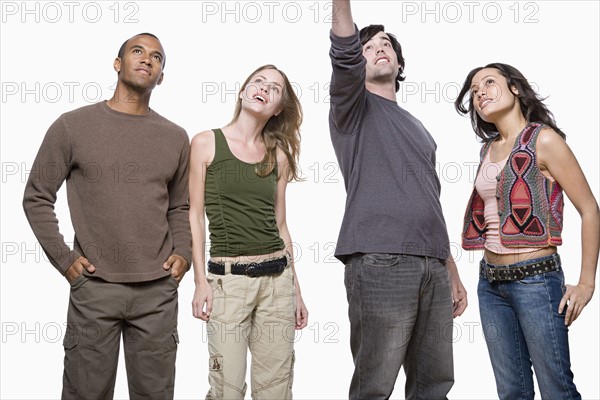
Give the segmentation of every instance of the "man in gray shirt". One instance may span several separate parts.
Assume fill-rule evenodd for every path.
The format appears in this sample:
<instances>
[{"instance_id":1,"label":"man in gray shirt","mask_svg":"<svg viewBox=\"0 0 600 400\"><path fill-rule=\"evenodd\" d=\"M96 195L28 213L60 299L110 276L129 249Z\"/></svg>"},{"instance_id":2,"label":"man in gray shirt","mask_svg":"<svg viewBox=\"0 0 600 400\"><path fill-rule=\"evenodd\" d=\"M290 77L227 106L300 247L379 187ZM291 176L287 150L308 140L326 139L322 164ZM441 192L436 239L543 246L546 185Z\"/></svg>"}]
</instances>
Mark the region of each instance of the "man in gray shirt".
<instances>
[{"instance_id":1,"label":"man in gray shirt","mask_svg":"<svg viewBox=\"0 0 600 400\"><path fill-rule=\"evenodd\" d=\"M397 104L396 95L403 77L404 62L400 45L393 35L385 33L382 25L372 25L358 32L352 18L349 0L334 0L330 55L333 69L331 87L330 131L333 145L344 177L347 194L346 207L335 255L346 265L345 278L351 328L351 345L355 366L349 393L350 399L388 399L392 393L400 367L404 365L406 376L406 399L445 399L454 382L452 348L452 318L461 315L467 306L467 297L449 248L449 239L439 199L441 186L435 170L435 141L420 122Z\"/></svg>"}]
</instances>

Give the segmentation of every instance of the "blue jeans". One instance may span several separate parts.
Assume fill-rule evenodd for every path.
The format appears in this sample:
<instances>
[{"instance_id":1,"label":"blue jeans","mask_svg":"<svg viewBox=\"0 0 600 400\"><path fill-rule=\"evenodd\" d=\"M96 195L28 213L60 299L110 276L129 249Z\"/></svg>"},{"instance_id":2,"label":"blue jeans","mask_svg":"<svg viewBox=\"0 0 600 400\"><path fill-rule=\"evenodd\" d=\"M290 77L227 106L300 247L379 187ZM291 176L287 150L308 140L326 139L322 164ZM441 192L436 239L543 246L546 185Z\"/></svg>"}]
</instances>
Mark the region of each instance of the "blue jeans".
<instances>
[{"instance_id":1,"label":"blue jeans","mask_svg":"<svg viewBox=\"0 0 600 400\"><path fill-rule=\"evenodd\" d=\"M439 259L396 254L358 254L351 256L346 265L345 276L351 331L350 341L355 367L349 391L349 399L387 399L391 396L401 366L404 365L406 377L406 399L423 399L434 400L445 399L454 382L453 370L452 333L453 328L451 291L447 269Z\"/></svg>"},{"instance_id":2,"label":"blue jeans","mask_svg":"<svg viewBox=\"0 0 600 400\"><path fill-rule=\"evenodd\" d=\"M573 382L573 373L571 372L568 339L568 328L565 324L564 313L558 314L559 304L565 290L563 274L558 253L544 257L525 261L509 265L515 267L534 262L540 262L554 258L559 270L531 276L515 281L497 281L490 283L482 274L478 286L478 293L481 321L495 377L499 399L504 400L534 399L534 391L532 365L535 372L542 399L582 399Z\"/></svg>"}]
</instances>

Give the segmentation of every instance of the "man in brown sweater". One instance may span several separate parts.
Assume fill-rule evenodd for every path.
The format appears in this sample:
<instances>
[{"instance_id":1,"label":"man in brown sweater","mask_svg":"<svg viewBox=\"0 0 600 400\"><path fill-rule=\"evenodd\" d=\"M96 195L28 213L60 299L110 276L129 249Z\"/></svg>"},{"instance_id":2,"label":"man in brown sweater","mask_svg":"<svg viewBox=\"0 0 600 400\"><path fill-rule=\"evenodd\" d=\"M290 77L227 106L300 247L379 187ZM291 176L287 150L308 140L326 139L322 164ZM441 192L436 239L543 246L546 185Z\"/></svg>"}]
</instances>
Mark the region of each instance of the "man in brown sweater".
<instances>
[{"instance_id":1,"label":"man in brown sweater","mask_svg":"<svg viewBox=\"0 0 600 400\"><path fill-rule=\"evenodd\" d=\"M118 81L113 97L107 101L80 108L62 115L50 127L42 143L26 186L23 204L29 223L52 264L67 279L71 287L66 334L64 340L65 355L62 399L104 399L113 397L121 334L123 339L130 397L142 399L173 399L177 334L177 291L179 282L189 267L191 258L191 238L188 215L188 174L189 140L185 130L164 118L148 107L153 88L162 82L165 54L160 42L153 34L144 33L132 37L123 44L114 63ZM68 202L75 234L73 250L69 248L60 232L54 206L59 188L66 179Z\"/></svg>"}]
</instances>

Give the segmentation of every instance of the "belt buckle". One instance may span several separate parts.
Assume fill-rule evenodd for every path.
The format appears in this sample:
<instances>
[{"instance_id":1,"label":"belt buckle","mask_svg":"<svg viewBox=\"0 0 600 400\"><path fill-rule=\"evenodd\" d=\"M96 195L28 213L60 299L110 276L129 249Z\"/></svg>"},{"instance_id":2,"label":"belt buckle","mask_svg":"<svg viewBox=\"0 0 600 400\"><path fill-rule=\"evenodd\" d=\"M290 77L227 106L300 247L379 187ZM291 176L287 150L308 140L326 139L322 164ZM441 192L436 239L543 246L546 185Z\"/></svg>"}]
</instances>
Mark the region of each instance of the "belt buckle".
<instances>
[{"instance_id":1,"label":"belt buckle","mask_svg":"<svg viewBox=\"0 0 600 400\"><path fill-rule=\"evenodd\" d=\"M246 268L246 275L250 277L256 277L257 268L259 265L259 263L253 262L252 262L248 264Z\"/></svg>"}]
</instances>

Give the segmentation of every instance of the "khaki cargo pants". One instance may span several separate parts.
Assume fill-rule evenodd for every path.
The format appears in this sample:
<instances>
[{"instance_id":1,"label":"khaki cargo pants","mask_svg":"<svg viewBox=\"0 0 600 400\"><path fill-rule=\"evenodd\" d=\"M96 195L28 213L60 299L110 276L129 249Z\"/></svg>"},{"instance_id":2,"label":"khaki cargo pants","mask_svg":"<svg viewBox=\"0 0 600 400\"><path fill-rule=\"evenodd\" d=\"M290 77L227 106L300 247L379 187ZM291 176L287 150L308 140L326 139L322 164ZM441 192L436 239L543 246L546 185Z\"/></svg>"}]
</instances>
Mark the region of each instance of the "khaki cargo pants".
<instances>
[{"instance_id":1,"label":"khaki cargo pants","mask_svg":"<svg viewBox=\"0 0 600 400\"><path fill-rule=\"evenodd\" d=\"M253 399L275 399L279 400L292 399L292 391L294 356L293 346L295 338L295 294L293 274L289 266L278 276L250 277L230 274L218 275L209 273L207 277L213 291L213 308L207 328L210 358L209 363L209 381L211 387L205 399L243 399L246 392L246 385L245 381L248 349L251 354L251 395Z\"/></svg>"}]
</instances>

